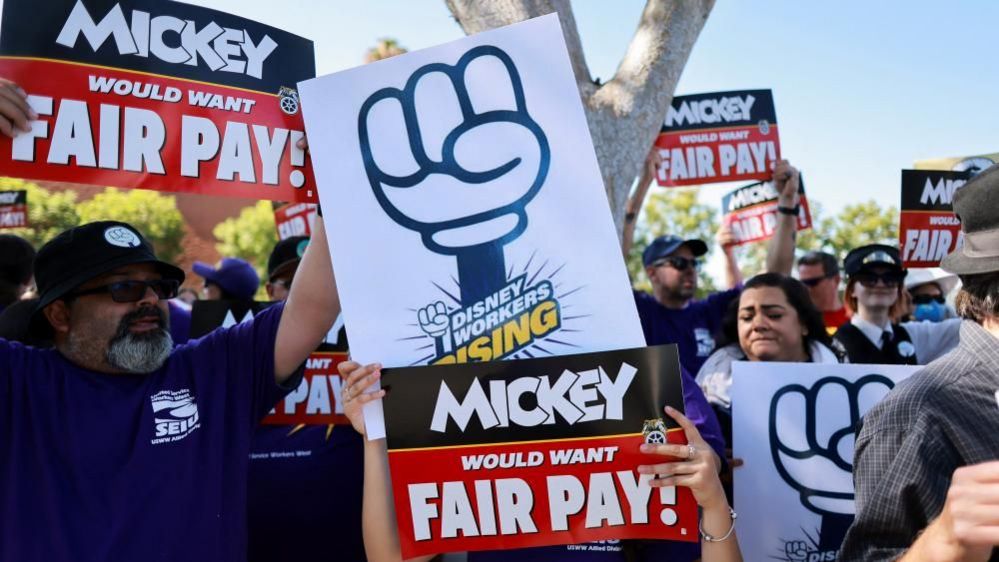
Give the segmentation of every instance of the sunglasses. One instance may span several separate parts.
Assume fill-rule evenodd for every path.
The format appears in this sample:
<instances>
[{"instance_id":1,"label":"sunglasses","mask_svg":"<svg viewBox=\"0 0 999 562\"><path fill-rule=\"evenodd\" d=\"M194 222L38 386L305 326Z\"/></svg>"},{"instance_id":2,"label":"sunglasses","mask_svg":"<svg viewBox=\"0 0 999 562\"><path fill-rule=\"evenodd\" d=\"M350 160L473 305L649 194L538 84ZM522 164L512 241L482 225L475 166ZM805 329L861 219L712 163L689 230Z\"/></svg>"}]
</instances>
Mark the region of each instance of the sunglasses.
<instances>
[{"instance_id":1,"label":"sunglasses","mask_svg":"<svg viewBox=\"0 0 999 562\"><path fill-rule=\"evenodd\" d=\"M161 279L148 281L136 280L121 281L72 293L66 298L74 298L85 295L93 294L110 293L113 301L121 303L128 303L140 301L145 296L147 288L152 289L158 298L162 300L173 298L177 296L180 283L176 280L170 279Z\"/></svg>"},{"instance_id":2,"label":"sunglasses","mask_svg":"<svg viewBox=\"0 0 999 562\"><path fill-rule=\"evenodd\" d=\"M690 268L699 269L702 263L701 260L694 258L687 258L679 256L670 256L653 263L654 267L659 267L667 264L680 271L684 271Z\"/></svg>"},{"instance_id":3,"label":"sunglasses","mask_svg":"<svg viewBox=\"0 0 999 562\"><path fill-rule=\"evenodd\" d=\"M859 273L854 276L860 284L866 287L872 287L876 286L879 280L885 287L896 287L901 284L905 276L896 272L887 272L885 273Z\"/></svg>"},{"instance_id":4,"label":"sunglasses","mask_svg":"<svg viewBox=\"0 0 999 562\"><path fill-rule=\"evenodd\" d=\"M833 278L836 274L828 274L823 276L806 279L800 279L801 283L809 287L815 287L824 280Z\"/></svg>"},{"instance_id":5,"label":"sunglasses","mask_svg":"<svg viewBox=\"0 0 999 562\"><path fill-rule=\"evenodd\" d=\"M946 300L944 296L940 295L932 296L934 295L927 295L917 295L912 297L912 302L917 305L929 304L935 302L940 304L944 304Z\"/></svg>"}]
</instances>

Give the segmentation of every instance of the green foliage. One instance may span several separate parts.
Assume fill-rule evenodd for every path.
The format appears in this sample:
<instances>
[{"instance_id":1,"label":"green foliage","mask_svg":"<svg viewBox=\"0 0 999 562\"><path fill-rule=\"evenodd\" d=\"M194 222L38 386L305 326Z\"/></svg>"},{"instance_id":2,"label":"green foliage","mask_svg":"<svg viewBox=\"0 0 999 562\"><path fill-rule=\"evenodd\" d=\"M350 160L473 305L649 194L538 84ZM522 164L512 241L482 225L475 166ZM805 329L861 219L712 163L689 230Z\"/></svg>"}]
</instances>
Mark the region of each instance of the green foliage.
<instances>
[{"instance_id":1,"label":"green foliage","mask_svg":"<svg viewBox=\"0 0 999 562\"><path fill-rule=\"evenodd\" d=\"M113 188L108 188L93 198L78 205L77 210L81 224L102 220L116 220L131 224L153 243L159 258L165 261L175 261L181 256L184 233L184 221L173 196L147 190L120 190Z\"/></svg>"},{"instance_id":2,"label":"green foliage","mask_svg":"<svg viewBox=\"0 0 999 562\"><path fill-rule=\"evenodd\" d=\"M799 232L796 247L799 255L809 251L817 250L826 251L837 257L841 262L848 252L857 247L869 244L880 243L898 246L899 210L893 206L883 209L873 200L846 206L837 215L830 217L823 216L822 205L811 197L809 201L813 222L813 229ZM737 253L744 272L750 275L764 270L768 240L739 247Z\"/></svg>"},{"instance_id":3,"label":"green foliage","mask_svg":"<svg viewBox=\"0 0 999 562\"><path fill-rule=\"evenodd\" d=\"M76 204L77 194L71 191L51 192L32 182L20 179L1 177L0 182L0 190L27 190L29 227L9 230L8 232L23 237L34 245L36 249L61 232L78 225L81 221L77 211Z\"/></svg>"},{"instance_id":4,"label":"green foliage","mask_svg":"<svg viewBox=\"0 0 999 562\"><path fill-rule=\"evenodd\" d=\"M256 205L244 208L237 217L225 220L214 228L213 233L217 240L216 248L222 256L239 257L254 265L262 279L266 278L266 263L270 253L278 241L273 206L270 201L258 201Z\"/></svg>"},{"instance_id":5,"label":"green foliage","mask_svg":"<svg viewBox=\"0 0 999 562\"><path fill-rule=\"evenodd\" d=\"M653 187L644 204L636 225L634 242L627 258L627 263L629 274L636 289L650 291L651 286L645 273L641 258L642 252L653 239L664 234L673 234L686 238L697 238L705 241L713 253L713 240L719 226L716 208L698 202L698 190L681 188L664 189ZM710 276L702 269L698 281L698 297L717 290Z\"/></svg>"}]
</instances>

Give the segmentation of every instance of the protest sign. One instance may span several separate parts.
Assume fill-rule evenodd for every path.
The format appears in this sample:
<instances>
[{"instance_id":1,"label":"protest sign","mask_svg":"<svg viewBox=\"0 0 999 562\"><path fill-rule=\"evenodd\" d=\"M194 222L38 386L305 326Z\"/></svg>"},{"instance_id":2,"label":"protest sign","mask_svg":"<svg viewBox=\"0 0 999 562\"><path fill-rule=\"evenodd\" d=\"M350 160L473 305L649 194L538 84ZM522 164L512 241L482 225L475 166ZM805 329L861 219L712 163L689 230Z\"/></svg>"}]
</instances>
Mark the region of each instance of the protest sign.
<instances>
[{"instance_id":1,"label":"protest sign","mask_svg":"<svg viewBox=\"0 0 999 562\"><path fill-rule=\"evenodd\" d=\"M929 159L914 162L914 168L918 170L934 170L964 172L969 172L972 176L999 162L999 153L985 154L970 156Z\"/></svg>"},{"instance_id":2,"label":"protest sign","mask_svg":"<svg viewBox=\"0 0 999 562\"><path fill-rule=\"evenodd\" d=\"M135 0L114 3L95 0L47 0L42 6L35 0L5 0L0 31L0 75L17 82L29 95L28 101L38 115L29 132L21 132L13 139L0 137L0 176L286 201L314 201L316 196L310 163L295 143L305 135L295 84L314 75L313 43L281 30L221 12L178 2Z\"/></svg>"},{"instance_id":3,"label":"protest sign","mask_svg":"<svg viewBox=\"0 0 999 562\"><path fill-rule=\"evenodd\" d=\"M295 236L311 236L312 226L317 214L317 205L309 203L290 203L280 207L275 210L275 223L280 241Z\"/></svg>"},{"instance_id":4,"label":"protest sign","mask_svg":"<svg viewBox=\"0 0 999 562\"><path fill-rule=\"evenodd\" d=\"M353 357L361 363L378 362L389 367L522 358L627 348L645 344L577 87L556 15L550 15L302 83L302 97L340 298L350 331ZM369 439L382 437L380 401L364 411Z\"/></svg>"},{"instance_id":5,"label":"protest sign","mask_svg":"<svg viewBox=\"0 0 999 562\"><path fill-rule=\"evenodd\" d=\"M662 159L656 178L660 186L669 187L754 179L763 180L770 178L772 165L780 158L779 138L773 98L770 89L708 93L674 97L655 145Z\"/></svg>"},{"instance_id":6,"label":"protest sign","mask_svg":"<svg viewBox=\"0 0 999 562\"><path fill-rule=\"evenodd\" d=\"M9 191L0 191L0 229L16 228L29 226L27 200L27 192L24 190L13 190Z\"/></svg>"},{"instance_id":7,"label":"protest sign","mask_svg":"<svg viewBox=\"0 0 999 562\"><path fill-rule=\"evenodd\" d=\"M683 410L683 396L678 355L675 344L654 347L516 361L460 364L383 370L383 381L392 388L386 397L387 447L403 558L449 551L490 550L628 538L698 541L697 508L689 489L672 487L657 492L647 484L652 475L638 475L637 465L664 461L665 457L639 454L641 442L686 443L684 432L662 412L665 404Z\"/></svg>"},{"instance_id":8,"label":"protest sign","mask_svg":"<svg viewBox=\"0 0 999 562\"><path fill-rule=\"evenodd\" d=\"M324 341L317 350L310 355L305 364L303 380L298 387L279 402L260 423L267 425L309 425L350 424L345 415L341 398L342 380L337 371L337 365L347 359L348 345L342 319L338 318ZM226 301L195 301L192 307L190 339L201 337L220 327L227 328L247 321L274 303L264 302Z\"/></svg>"},{"instance_id":9,"label":"protest sign","mask_svg":"<svg viewBox=\"0 0 999 562\"><path fill-rule=\"evenodd\" d=\"M722 204L723 224L729 226L734 237L736 246L768 239L773 235L778 220L778 193L771 182L757 182L736 189L723 197ZM802 180L799 187L799 210L795 229L799 231L811 228L812 224L809 207Z\"/></svg>"},{"instance_id":10,"label":"protest sign","mask_svg":"<svg viewBox=\"0 0 999 562\"><path fill-rule=\"evenodd\" d=\"M855 432L859 419L899 382L919 370L919 366L751 362L735 362L732 385L734 457L744 460L744 465L735 471L734 495L738 512L737 529L743 556L746 560L779 560L789 562L834 561L855 512L852 473Z\"/></svg>"},{"instance_id":11,"label":"protest sign","mask_svg":"<svg viewBox=\"0 0 999 562\"><path fill-rule=\"evenodd\" d=\"M902 170L900 229L899 235L902 261L905 267L938 267L943 257L962 246L963 240L960 222L953 213L952 202L955 191L964 185L972 175L970 171L957 172L951 171Z\"/></svg>"}]
</instances>

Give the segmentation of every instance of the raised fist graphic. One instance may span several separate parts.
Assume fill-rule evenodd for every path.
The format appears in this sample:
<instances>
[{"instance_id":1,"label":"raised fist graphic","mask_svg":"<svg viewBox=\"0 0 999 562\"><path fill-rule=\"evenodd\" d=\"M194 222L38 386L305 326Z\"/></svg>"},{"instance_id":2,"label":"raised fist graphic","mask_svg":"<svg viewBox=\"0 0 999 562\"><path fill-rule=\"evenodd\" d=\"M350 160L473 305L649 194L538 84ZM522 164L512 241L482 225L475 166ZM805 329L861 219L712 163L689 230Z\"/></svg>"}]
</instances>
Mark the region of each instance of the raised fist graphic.
<instances>
[{"instance_id":1,"label":"raised fist graphic","mask_svg":"<svg viewBox=\"0 0 999 562\"><path fill-rule=\"evenodd\" d=\"M502 287L506 280L503 246L518 237L527 228L526 206L542 187L550 166L550 150L545 133L528 113L521 78L510 56L495 46L478 46L465 53L454 66L440 63L424 65L412 74L402 90L390 87L376 91L362 105L358 119L360 148L370 185L382 209L399 225L420 233L423 244L434 253L456 256L462 305L468 306Z\"/></svg>"},{"instance_id":2,"label":"raised fist graphic","mask_svg":"<svg viewBox=\"0 0 999 562\"><path fill-rule=\"evenodd\" d=\"M437 348L437 356L441 356L451 351L450 339L450 319L445 303L438 301L432 304L418 310L418 320L422 331L435 340Z\"/></svg>"},{"instance_id":3,"label":"raised fist graphic","mask_svg":"<svg viewBox=\"0 0 999 562\"><path fill-rule=\"evenodd\" d=\"M809 550L808 544L803 541L788 541L785 545L785 555L787 560L795 562L805 562L808 560Z\"/></svg>"},{"instance_id":4,"label":"raised fist graphic","mask_svg":"<svg viewBox=\"0 0 999 562\"><path fill-rule=\"evenodd\" d=\"M774 465L784 481L799 493L802 504L811 511L823 516L819 547L838 548L855 512L852 464L855 433L862 415L894 387L892 380L880 374L868 374L851 383L838 377L826 377L819 380L810 388L797 384L785 386L775 394L770 404L769 427L771 451Z\"/></svg>"}]
</instances>

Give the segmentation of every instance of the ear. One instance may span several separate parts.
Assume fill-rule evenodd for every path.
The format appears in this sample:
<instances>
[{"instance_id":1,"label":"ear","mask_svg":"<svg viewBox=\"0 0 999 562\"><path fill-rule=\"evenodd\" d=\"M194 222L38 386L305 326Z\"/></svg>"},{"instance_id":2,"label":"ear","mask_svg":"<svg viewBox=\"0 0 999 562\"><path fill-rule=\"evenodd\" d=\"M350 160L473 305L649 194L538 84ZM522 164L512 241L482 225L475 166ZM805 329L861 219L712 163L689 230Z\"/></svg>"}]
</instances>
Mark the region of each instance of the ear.
<instances>
[{"instance_id":1,"label":"ear","mask_svg":"<svg viewBox=\"0 0 999 562\"><path fill-rule=\"evenodd\" d=\"M58 334L64 334L68 333L70 326L71 311L69 306L65 301L57 300L48 305L43 309L43 313L55 332Z\"/></svg>"},{"instance_id":2,"label":"ear","mask_svg":"<svg viewBox=\"0 0 999 562\"><path fill-rule=\"evenodd\" d=\"M645 268L645 272L647 276L650 280L653 279L656 268L652 266L646 266Z\"/></svg>"},{"instance_id":3,"label":"ear","mask_svg":"<svg viewBox=\"0 0 999 562\"><path fill-rule=\"evenodd\" d=\"M273 285L270 281L265 284L265 289L268 297L271 301L275 300L274 296L274 292Z\"/></svg>"}]
</instances>

